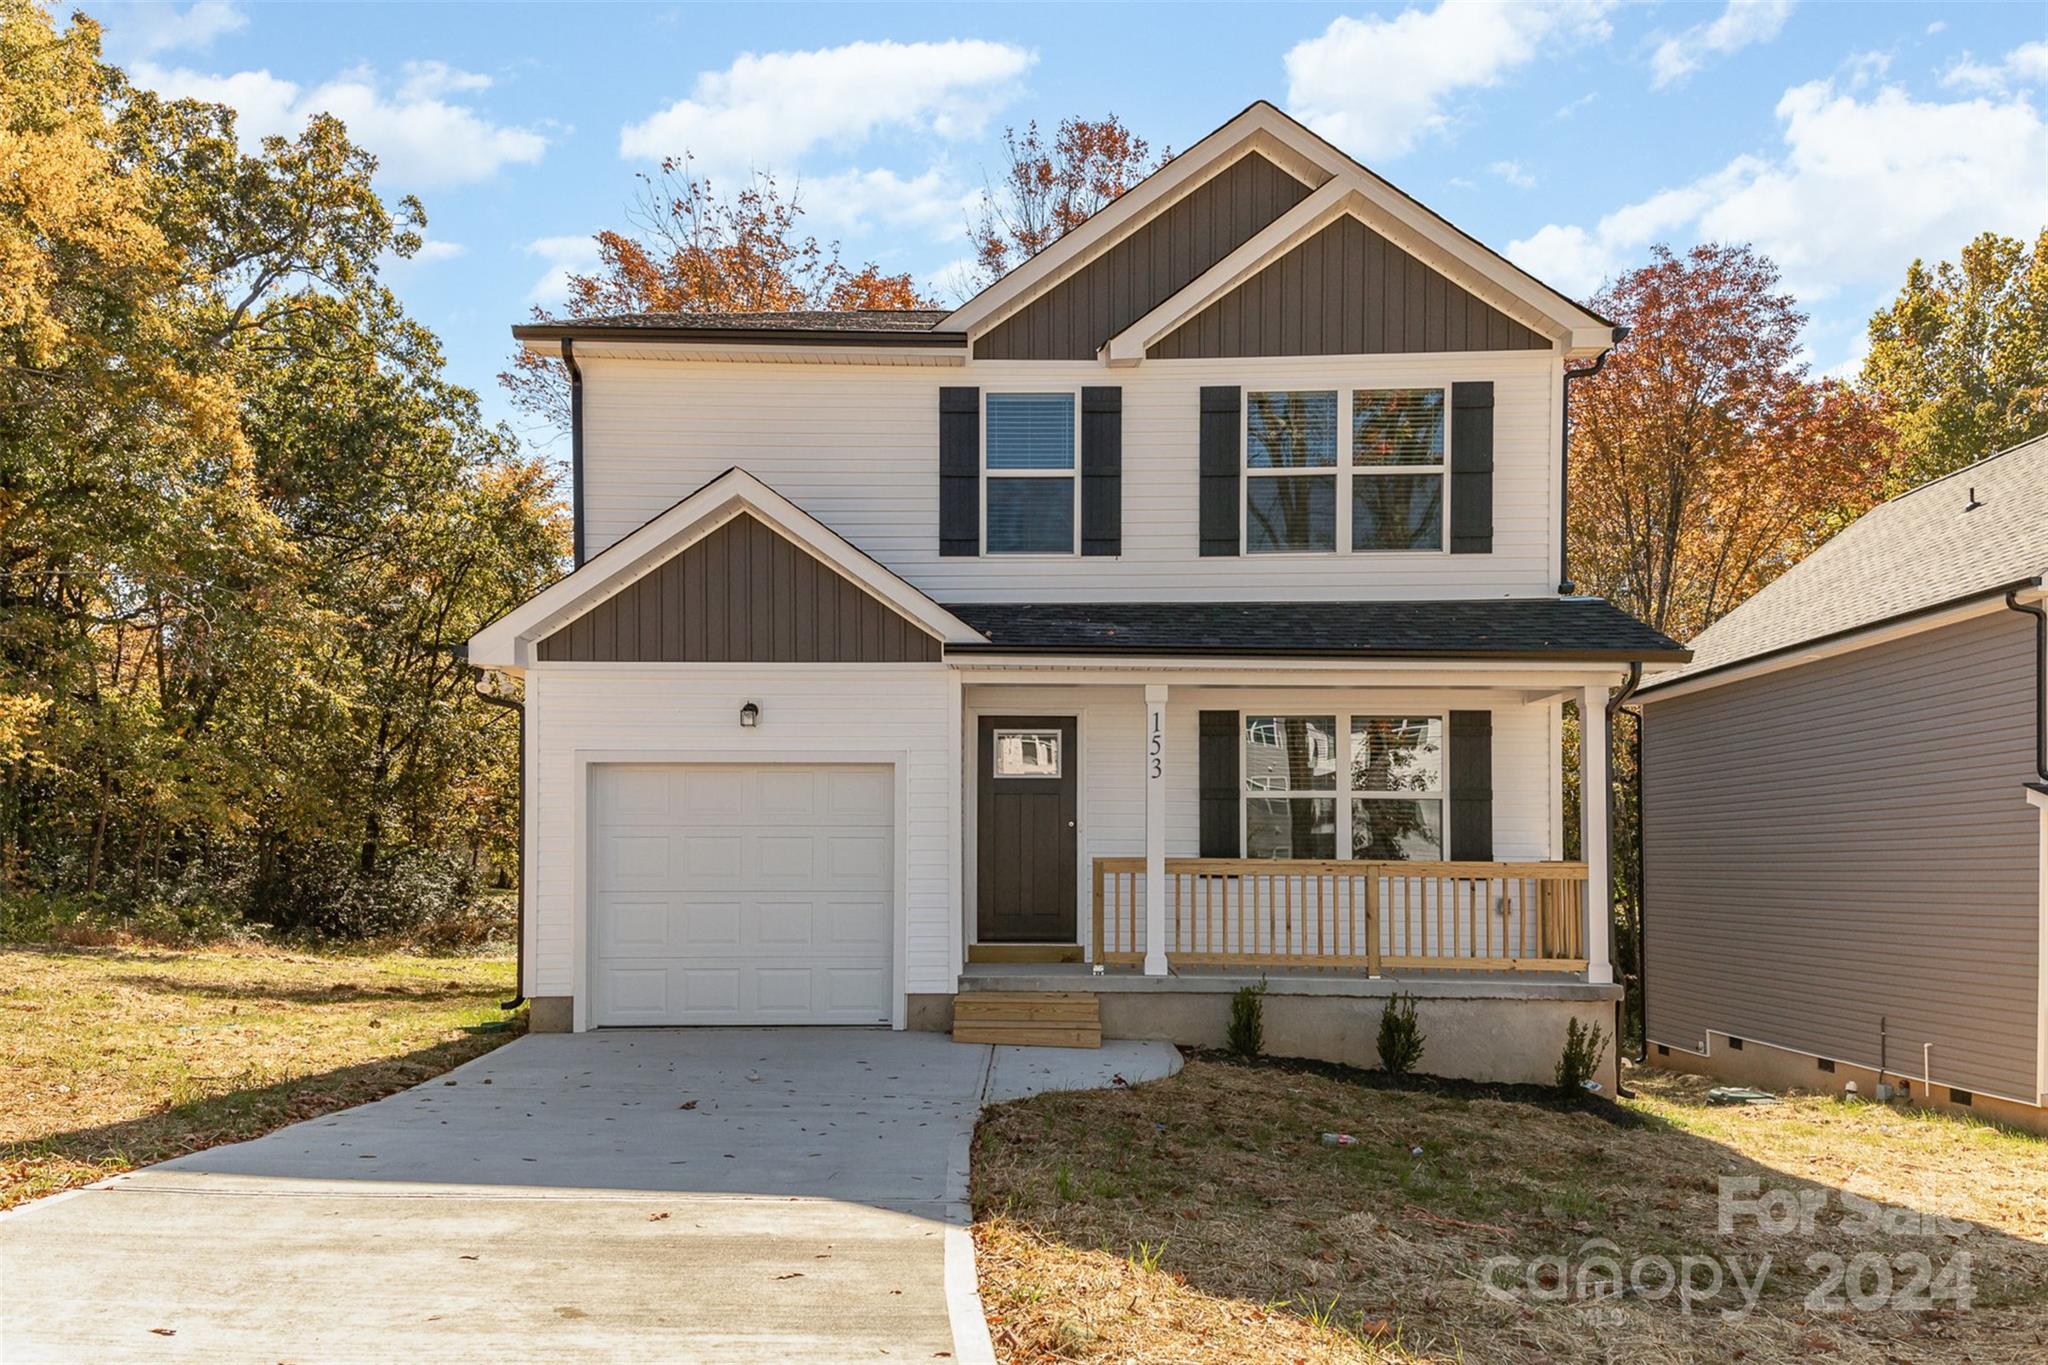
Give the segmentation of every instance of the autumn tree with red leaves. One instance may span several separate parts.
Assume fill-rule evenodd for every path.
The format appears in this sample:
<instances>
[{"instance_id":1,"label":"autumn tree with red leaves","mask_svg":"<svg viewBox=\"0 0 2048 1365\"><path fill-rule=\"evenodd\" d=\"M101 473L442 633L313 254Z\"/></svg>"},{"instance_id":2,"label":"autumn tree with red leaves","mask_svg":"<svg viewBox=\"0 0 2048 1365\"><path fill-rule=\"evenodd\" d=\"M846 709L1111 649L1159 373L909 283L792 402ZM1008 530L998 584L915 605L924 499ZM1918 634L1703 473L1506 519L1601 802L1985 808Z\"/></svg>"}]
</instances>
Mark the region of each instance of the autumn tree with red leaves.
<instances>
[{"instance_id":1,"label":"autumn tree with red leaves","mask_svg":"<svg viewBox=\"0 0 2048 1365\"><path fill-rule=\"evenodd\" d=\"M1678 255L1658 245L1650 262L1604 287L1590 306L1632 328L1598 375L1571 384L1570 569L1581 586L1679 639L1693 638L1878 500L1894 444L1877 402L1847 385L1812 378L1799 350L1804 318L1771 261L1744 245L1707 244Z\"/></svg>"},{"instance_id":2,"label":"autumn tree with red leaves","mask_svg":"<svg viewBox=\"0 0 2048 1365\"><path fill-rule=\"evenodd\" d=\"M534 318L587 319L632 313L720 313L820 310L906 309L937 306L918 292L910 274L886 274L873 262L853 268L841 261L838 247L802 231L803 208L796 192L785 193L773 176L757 172L737 193L721 196L708 179L695 175L688 155L664 160L658 174L641 174L639 190L626 212L627 229L595 233L600 263L593 272L569 276L567 301L551 315L536 307ZM501 378L519 408L557 431L567 427L567 381L560 361L520 351Z\"/></svg>"},{"instance_id":3,"label":"autumn tree with red leaves","mask_svg":"<svg viewBox=\"0 0 2048 1365\"><path fill-rule=\"evenodd\" d=\"M1011 127L1004 131L1005 166L997 180L984 189L979 215L968 233L976 256L972 285L982 289L1065 234L1170 159L1170 150L1153 160L1148 143L1130 132L1113 112L1098 121L1069 116L1061 122L1048 148L1034 120L1021 135Z\"/></svg>"}]
</instances>

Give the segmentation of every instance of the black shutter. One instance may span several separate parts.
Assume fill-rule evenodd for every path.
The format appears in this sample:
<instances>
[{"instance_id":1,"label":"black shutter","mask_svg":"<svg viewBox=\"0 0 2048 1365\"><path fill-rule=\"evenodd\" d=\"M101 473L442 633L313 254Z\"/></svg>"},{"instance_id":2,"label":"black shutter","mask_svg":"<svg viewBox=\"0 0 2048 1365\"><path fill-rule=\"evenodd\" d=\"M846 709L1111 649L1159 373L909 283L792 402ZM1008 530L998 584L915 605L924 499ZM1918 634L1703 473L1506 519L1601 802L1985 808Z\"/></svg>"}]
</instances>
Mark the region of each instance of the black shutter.
<instances>
[{"instance_id":1,"label":"black shutter","mask_svg":"<svg viewBox=\"0 0 2048 1365\"><path fill-rule=\"evenodd\" d=\"M1452 385L1450 484L1451 553L1487 554L1492 552L1493 504L1494 386L1492 382L1459 382Z\"/></svg>"},{"instance_id":2,"label":"black shutter","mask_svg":"<svg viewBox=\"0 0 2048 1365\"><path fill-rule=\"evenodd\" d=\"M1239 805L1241 787L1239 713L1227 710L1203 710L1199 712L1199 754L1198 769L1200 842L1198 855L1205 858L1232 858L1241 857Z\"/></svg>"},{"instance_id":3,"label":"black shutter","mask_svg":"<svg viewBox=\"0 0 2048 1365\"><path fill-rule=\"evenodd\" d=\"M1449 822L1447 858L1459 861L1489 861L1493 859L1492 723L1491 711L1452 711L1449 716L1448 757Z\"/></svg>"},{"instance_id":4,"label":"black shutter","mask_svg":"<svg viewBox=\"0 0 2048 1365\"><path fill-rule=\"evenodd\" d=\"M1084 387L1081 393L1081 538L1083 555L1121 555L1121 388L1116 386Z\"/></svg>"},{"instance_id":5,"label":"black shutter","mask_svg":"<svg viewBox=\"0 0 2048 1365\"><path fill-rule=\"evenodd\" d=\"M1241 389L1228 386L1205 386L1201 388L1199 473L1200 477L1199 527L1201 556L1236 556L1240 554L1241 443Z\"/></svg>"},{"instance_id":6,"label":"black shutter","mask_svg":"<svg viewBox=\"0 0 2048 1365\"><path fill-rule=\"evenodd\" d=\"M941 387L939 391L939 436L940 552L942 556L977 556L980 552L980 391L974 387Z\"/></svg>"}]
</instances>

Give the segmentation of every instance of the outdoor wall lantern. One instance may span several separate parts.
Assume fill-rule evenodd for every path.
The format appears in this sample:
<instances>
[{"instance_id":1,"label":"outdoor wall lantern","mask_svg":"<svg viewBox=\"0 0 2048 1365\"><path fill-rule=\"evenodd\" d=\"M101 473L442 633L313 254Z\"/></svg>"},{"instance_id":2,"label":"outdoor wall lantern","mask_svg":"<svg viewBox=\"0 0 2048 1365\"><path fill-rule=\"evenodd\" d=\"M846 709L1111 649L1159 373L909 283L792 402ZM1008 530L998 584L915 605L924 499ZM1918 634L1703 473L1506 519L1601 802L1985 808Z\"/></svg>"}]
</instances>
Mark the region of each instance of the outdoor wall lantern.
<instances>
[{"instance_id":1,"label":"outdoor wall lantern","mask_svg":"<svg viewBox=\"0 0 2048 1365\"><path fill-rule=\"evenodd\" d=\"M749 701L742 706L740 713L740 724L742 728L754 728L758 726L760 715L760 707L755 702Z\"/></svg>"}]
</instances>

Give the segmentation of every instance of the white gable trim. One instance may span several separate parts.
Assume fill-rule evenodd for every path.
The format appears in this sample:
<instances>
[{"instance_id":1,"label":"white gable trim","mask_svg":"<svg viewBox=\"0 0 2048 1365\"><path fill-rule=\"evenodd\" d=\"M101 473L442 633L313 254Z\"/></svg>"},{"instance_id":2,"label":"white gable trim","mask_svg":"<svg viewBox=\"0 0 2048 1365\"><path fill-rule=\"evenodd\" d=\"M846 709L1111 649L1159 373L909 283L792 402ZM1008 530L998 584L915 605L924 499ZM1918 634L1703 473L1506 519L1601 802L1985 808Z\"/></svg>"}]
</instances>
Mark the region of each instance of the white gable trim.
<instances>
[{"instance_id":1,"label":"white gable trim","mask_svg":"<svg viewBox=\"0 0 2048 1365\"><path fill-rule=\"evenodd\" d=\"M1270 104L1260 101L950 315L939 327L979 335L1032 301L1244 153L1257 149L1321 191L1338 180L1359 194L1372 212L1360 216L1383 235L1508 315L1557 340L1569 356L1591 355L1613 344L1612 327L1472 239Z\"/></svg>"},{"instance_id":2,"label":"white gable trim","mask_svg":"<svg viewBox=\"0 0 2048 1365\"><path fill-rule=\"evenodd\" d=\"M478 632L468 643L468 661L476 667L522 670L534 662L536 643L597 603L611 597L739 515L750 514L944 643L986 643L985 637L744 469L734 468L723 473L554 584Z\"/></svg>"}]
</instances>

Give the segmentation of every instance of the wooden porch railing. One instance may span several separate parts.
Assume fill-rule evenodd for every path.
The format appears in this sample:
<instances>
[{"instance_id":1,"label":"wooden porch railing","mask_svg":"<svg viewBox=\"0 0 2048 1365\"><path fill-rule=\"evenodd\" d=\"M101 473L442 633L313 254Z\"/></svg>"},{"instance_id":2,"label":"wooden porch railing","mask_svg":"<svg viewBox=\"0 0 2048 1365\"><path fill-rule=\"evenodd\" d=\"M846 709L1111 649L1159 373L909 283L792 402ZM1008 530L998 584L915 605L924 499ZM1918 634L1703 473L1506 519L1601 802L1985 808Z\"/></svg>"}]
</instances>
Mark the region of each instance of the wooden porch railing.
<instances>
[{"instance_id":1,"label":"wooden porch railing","mask_svg":"<svg viewBox=\"0 0 2048 1365\"><path fill-rule=\"evenodd\" d=\"M1167 859L1166 868L1166 953L1170 964L1354 968L1376 976L1384 969L1584 971L1587 867L1573 862L1395 862L1225 859ZM1093 961L1113 965L1142 963L1145 950L1145 858L1096 858L1093 865Z\"/></svg>"}]
</instances>

